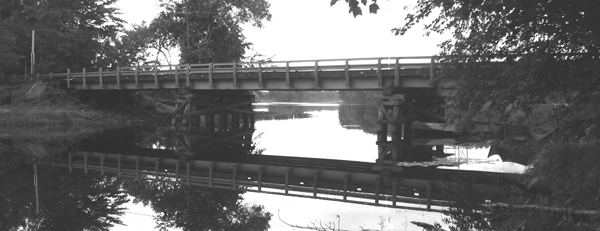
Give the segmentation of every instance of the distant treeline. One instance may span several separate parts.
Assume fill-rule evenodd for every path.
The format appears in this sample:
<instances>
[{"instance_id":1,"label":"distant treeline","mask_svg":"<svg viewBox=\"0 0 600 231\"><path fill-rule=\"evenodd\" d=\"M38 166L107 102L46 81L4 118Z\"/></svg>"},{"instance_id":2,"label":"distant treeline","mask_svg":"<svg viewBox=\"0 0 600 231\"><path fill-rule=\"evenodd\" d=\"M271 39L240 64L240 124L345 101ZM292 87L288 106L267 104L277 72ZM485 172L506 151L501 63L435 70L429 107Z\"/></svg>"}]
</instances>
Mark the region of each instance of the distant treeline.
<instances>
[{"instance_id":1,"label":"distant treeline","mask_svg":"<svg viewBox=\"0 0 600 231\"><path fill-rule=\"evenodd\" d=\"M269 92L254 92L257 101L267 101L290 102L337 102L341 101L338 92L330 91L320 92L322 91L271 91Z\"/></svg>"},{"instance_id":2,"label":"distant treeline","mask_svg":"<svg viewBox=\"0 0 600 231\"><path fill-rule=\"evenodd\" d=\"M338 94L341 101L348 104L373 104L377 101L375 101L375 97L376 95L380 95L382 93L379 91L339 91Z\"/></svg>"},{"instance_id":3,"label":"distant treeline","mask_svg":"<svg viewBox=\"0 0 600 231\"><path fill-rule=\"evenodd\" d=\"M257 101L268 101L291 102L336 102L366 104L375 103L375 96L378 94L382 94L378 91L304 91L272 91L270 92L254 92Z\"/></svg>"}]
</instances>

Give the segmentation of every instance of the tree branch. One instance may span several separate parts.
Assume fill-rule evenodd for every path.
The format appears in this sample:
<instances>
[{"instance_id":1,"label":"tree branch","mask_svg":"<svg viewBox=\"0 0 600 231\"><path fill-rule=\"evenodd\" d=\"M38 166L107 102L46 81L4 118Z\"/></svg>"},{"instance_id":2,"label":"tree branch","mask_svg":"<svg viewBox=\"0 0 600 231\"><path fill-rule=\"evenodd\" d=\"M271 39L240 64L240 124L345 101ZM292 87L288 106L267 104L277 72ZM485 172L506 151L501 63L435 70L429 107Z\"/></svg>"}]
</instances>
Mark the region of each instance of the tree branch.
<instances>
[{"instance_id":1,"label":"tree branch","mask_svg":"<svg viewBox=\"0 0 600 231\"><path fill-rule=\"evenodd\" d=\"M318 227L312 222L310 223L314 226L312 227L308 226L304 226L294 225L288 223L281 219L279 212L279 209L277 214L279 220L286 225L290 226L290 227L302 229L310 230L329 231L327 230L336 231L349 231L351 230L339 229L335 229L335 224L334 224L330 222L328 223L333 224L333 227L326 225L328 227L323 227L322 223L323 222L319 221L320 225L320 227Z\"/></svg>"},{"instance_id":2,"label":"tree branch","mask_svg":"<svg viewBox=\"0 0 600 231\"><path fill-rule=\"evenodd\" d=\"M583 210L568 208L552 207L548 206L532 205L514 205L503 203L494 203L490 204L484 204L483 206L490 208L505 208L511 210L529 210L544 211L558 213L563 213L569 215L595 216L600 216L600 211L587 210Z\"/></svg>"}]
</instances>

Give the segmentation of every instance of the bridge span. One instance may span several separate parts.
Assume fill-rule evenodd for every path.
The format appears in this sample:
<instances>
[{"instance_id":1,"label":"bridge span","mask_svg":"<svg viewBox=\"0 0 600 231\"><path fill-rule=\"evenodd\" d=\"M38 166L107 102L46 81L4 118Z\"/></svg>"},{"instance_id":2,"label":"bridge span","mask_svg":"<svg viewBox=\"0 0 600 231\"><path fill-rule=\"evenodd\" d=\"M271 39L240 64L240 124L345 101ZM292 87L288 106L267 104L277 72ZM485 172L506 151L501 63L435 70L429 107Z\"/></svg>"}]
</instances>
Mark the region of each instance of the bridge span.
<instances>
[{"instance_id":1,"label":"bridge span","mask_svg":"<svg viewBox=\"0 0 600 231\"><path fill-rule=\"evenodd\" d=\"M144 154L118 154L91 152L72 152L60 157L33 160L39 164L56 167L67 168L72 171L94 174L109 175L127 178L173 182L190 186L227 189L238 191L246 191L287 196L309 198L375 206L424 211L441 211L452 204L454 195L447 193L447 188L458 182L472 184L474 188L492 190L503 194L507 189L506 185L497 183L499 178L511 176L513 174L488 174L480 172L460 171L437 169L407 169L387 175L373 169L374 164L362 162L278 156L240 155L231 160L218 157L207 158L199 156L189 156L175 155L173 151L148 149ZM23 159L21 156L14 159Z\"/></svg>"},{"instance_id":2,"label":"bridge span","mask_svg":"<svg viewBox=\"0 0 600 231\"><path fill-rule=\"evenodd\" d=\"M68 69L66 73L54 73L38 74L37 78L47 79L53 81L65 82L69 89L92 90L128 89L134 90L178 89L183 88L193 90L344 90L380 90L386 87L415 88L453 88L453 81L435 79L441 69L432 56L418 56L416 57L394 57L304 60L256 62L193 64L159 65L151 66L119 67L110 70L101 68L97 70L72 70Z\"/></svg>"}]
</instances>

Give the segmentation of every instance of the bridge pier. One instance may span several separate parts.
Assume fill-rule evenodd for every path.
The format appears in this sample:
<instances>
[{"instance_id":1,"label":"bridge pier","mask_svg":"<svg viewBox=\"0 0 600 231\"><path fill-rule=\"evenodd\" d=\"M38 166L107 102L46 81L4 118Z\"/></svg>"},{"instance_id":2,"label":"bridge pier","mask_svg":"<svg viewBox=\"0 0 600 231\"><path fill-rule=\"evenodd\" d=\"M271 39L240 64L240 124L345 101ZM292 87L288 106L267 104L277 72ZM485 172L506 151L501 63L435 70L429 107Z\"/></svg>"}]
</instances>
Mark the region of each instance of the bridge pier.
<instances>
[{"instance_id":1,"label":"bridge pier","mask_svg":"<svg viewBox=\"0 0 600 231\"><path fill-rule=\"evenodd\" d=\"M377 136L378 156L376 163L380 164L378 168L397 171L401 171L401 168L395 168L383 167L381 164L386 165L395 165L399 162L409 162L432 161L434 157L442 157L448 155L443 152L444 145L448 145L457 144L455 130L454 126L445 125L445 97L433 91L427 91L419 92L418 89L411 89L391 88L383 91L383 96L377 98L379 111Z\"/></svg>"},{"instance_id":2,"label":"bridge pier","mask_svg":"<svg viewBox=\"0 0 600 231\"><path fill-rule=\"evenodd\" d=\"M171 127L176 136L177 148L178 154L191 155L197 154L212 155L217 154L221 155L234 154L248 154L253 150L252 141L252 136L254 132L254 115L252 109L252 104L254 97L249 91L199 91L180 89L177 103L172 120Z\"/></svg>"}]
</instances>

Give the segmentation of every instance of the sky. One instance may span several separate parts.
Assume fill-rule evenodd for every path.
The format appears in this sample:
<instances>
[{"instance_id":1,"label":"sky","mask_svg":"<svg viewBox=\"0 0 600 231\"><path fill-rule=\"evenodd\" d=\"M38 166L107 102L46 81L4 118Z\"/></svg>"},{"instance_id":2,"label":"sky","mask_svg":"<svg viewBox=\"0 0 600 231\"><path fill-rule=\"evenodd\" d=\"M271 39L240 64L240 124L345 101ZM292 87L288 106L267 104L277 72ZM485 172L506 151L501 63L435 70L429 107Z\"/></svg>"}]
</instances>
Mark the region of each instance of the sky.
<instances>
[{"instance_id":1,"label":"sky","mask_svg":"<svg viewBox=\"0 0 600 231\"><path fill-rule=\"evenodd\" d=\"M263 28L257 28L247 24L243 28L247 41L254 44L249 54L260 53L277 61L326 59L331 58L395 57L400 56L430 56L438 53L438 45L450 36L434 35L425 38L422 25L417 25L404 36L396 36L390 31L393 28L402 26L407 11L403 8L417 2L413 0L397 1L378 1L380 8L378 14L369 14L365 11L363 16L354 17L348 13L347 3L340 1L335 6L330 6L330 0L271 0L270 11L272 15L271 21L264 22ZM130 23L140 24L144 19L147 23L159 12L158 1L146 1L142 4L134 0L119 0L118 5L123 13L120 17Z\"/></svg>"},{"instance_id":2,"label":"sky","mask_svg":"<svg viewBox=\"0 0 600 231\"><path fill-rule=\"evenodd\" d=\"M416 26L404 36L395 36L391 32L392 28L401 26L406 13L404 7L417 1L378 1L380 8L378 14L368 14L366 9L363 16L353 17L349 12L346 4L343 0L331 8L329 0L270 0L272 20L264 23L264 28L256 28L246 24L243 28L247 41L254 44L249 54L259 53L276 61L342 58L417 56L426 56L435 55L438 51L437 45L450 37L437 35L424 38L421 24ZM261 194L246 194L246 202L262 204L276 214L279 207L298 208L293 211L280 211L283 219L293 223L305 224L312 219L318 218L327 221L337 221L336 214L341 214L341 221L345 224L353 224L353 230L358 225L375 229L380 216L392 219L387 230L417 230L407 222L413 220L425 221L440 220L439 214L376 208L367 206L316 200L295 200L281 196ZM159 12L158 1L144 1L141 5L139 0L121 0L117 3L122 13L121 18L131 24L140 24L143 20L149 22ZM138 205L132 205L123 219L131 225L127 227L117 226L112 230L151 230L154 224L151 218L152 211ZM271 219L272 230L294 230L281 223L276 215ZM375 221L368 224L359 223L366 220Z\"/></svg>"}]
</instances>

